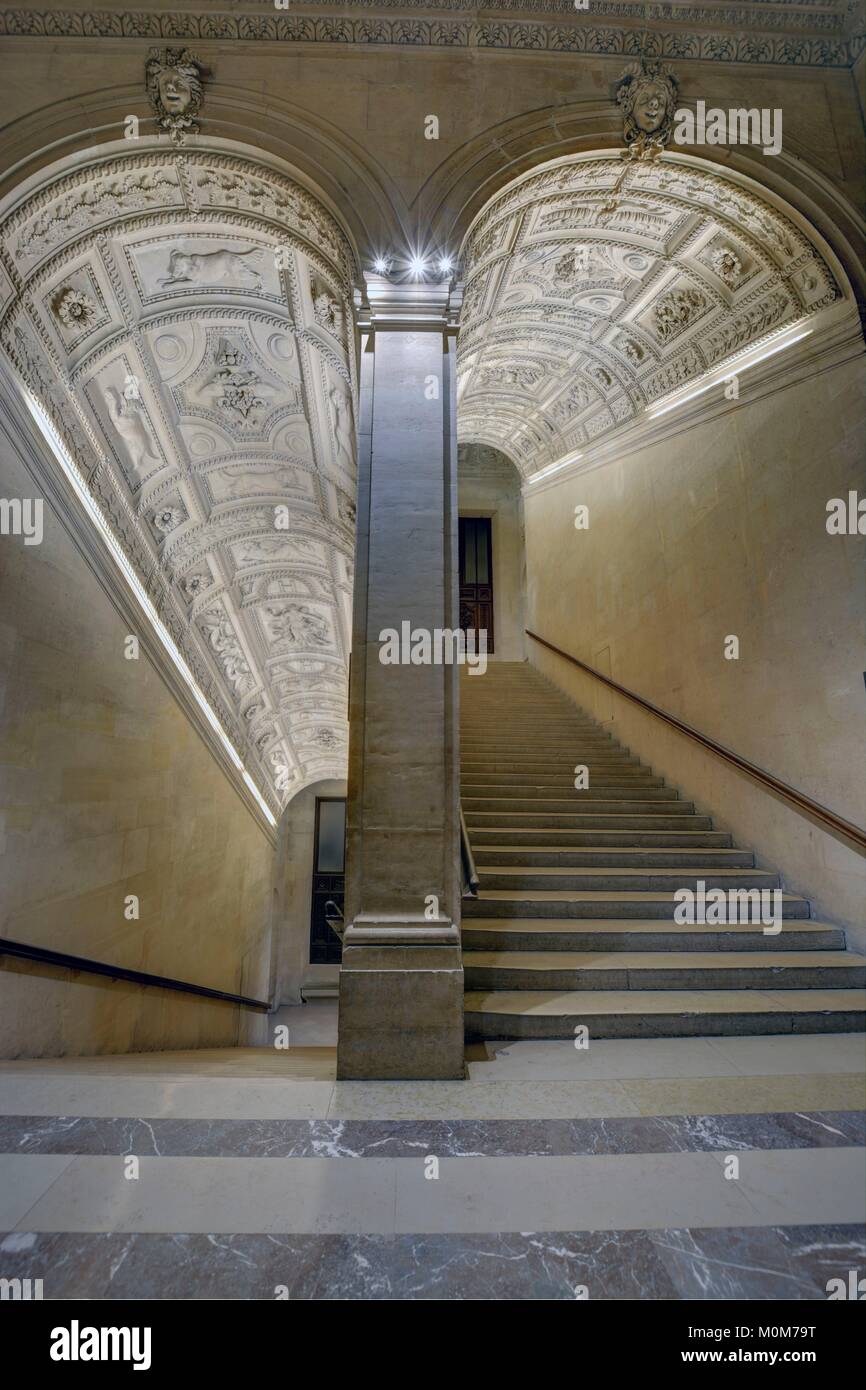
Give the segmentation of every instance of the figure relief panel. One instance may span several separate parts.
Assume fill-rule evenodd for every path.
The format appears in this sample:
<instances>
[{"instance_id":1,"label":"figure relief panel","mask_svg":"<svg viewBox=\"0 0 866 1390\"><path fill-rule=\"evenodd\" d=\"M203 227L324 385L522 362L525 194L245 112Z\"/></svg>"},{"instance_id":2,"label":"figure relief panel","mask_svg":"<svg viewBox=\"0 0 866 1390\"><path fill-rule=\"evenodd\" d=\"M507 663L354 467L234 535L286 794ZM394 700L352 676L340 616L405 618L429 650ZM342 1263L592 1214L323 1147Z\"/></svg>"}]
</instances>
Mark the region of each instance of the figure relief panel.
<instances>
[{"instance_id":1,"label":"figure relief panel","mask_svg":"<svg viewBox=\"0 0 866 1390\"><path fill-rule=\"evenodd\" d=\"M280 304L283 300L282 283L273 248L266 244L214 231L183 235L172 233L126 243L123 249L130 276L140 303L145 307L192 298L198 302L235 295Z\"/></svg>"},{"instance_id":2,"label":"figure relief panel","mask_svg":"<svg viewBox=\"0 0 866 1390\"><path fill-rule=\"evenodd\" d=\"M268 600L258 608L257 615L261 628L270 650L277 654L293 650L327 651L336 648L336 640L331 610L324 604L305 601L287 600Z\"/></svg>"},{"instance_id":3,"label":"figure relief panel","mask_svg":"<svg viewBox=\"0 0 866 1390\"><path fill-rule=\"evenodd\" d=\"M265 458L252 458L209 468L201 477L211 504L215 505L242 500L268 497L314 505L316 500L315 483L310 474L280 462L274 463Z\"/></svg>"},{"instance_id":4,"label":"figure relief panel","mask_svg":"<svg viewBox=\"0 0 866 1390\"><path fill-rule=\"evenodd\" d=\"M99 425L110 455L116 460L120 472L134 497L163 470L173 470L170 450L161 440L158 430L159 409L142 363L134 352L122 352L111 358L83 383L83 396Z\"/></svg>"}]
</instances>

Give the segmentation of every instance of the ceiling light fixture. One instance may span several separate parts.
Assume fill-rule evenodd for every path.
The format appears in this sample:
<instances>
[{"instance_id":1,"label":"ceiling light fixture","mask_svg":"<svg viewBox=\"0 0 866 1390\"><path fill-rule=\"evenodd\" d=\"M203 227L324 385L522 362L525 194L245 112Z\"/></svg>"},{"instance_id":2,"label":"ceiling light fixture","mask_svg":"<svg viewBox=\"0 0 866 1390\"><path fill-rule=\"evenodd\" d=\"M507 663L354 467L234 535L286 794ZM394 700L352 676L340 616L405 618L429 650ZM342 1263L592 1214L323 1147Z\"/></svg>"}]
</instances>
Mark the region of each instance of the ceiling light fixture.
<instances>
[{"instance_id":1,"label":"ceiling light fixture","mask_svg":"<svg viewBox=\"0 0 866 1390\"><path fill-rule=\"evenodd\" d=\"M684 395L680 394L649 410L649 418L654 419L684 404L734 376L743 373L759 363L800 341L811 334L813 330L809 327L791 337L791 332L806 320L801 320L773 335L774 339L784 338L784 341L777 341L754 357L753 353L758 349L746 349L713 369L711 377Z\"/></svg>"},{"instance_id":2,"label":"ceiling light fixture","mask_svg":"<svg viewBox=\"0 0 866 1390\"><path fill-rule=\"evenodd\" d=\"M147 593L89 491L80 472L55 427L37 398L25 387L24 394L26 403L41 433L86 512L92 521L157 637L219 740L232 764L239 773L270 825L276 827L277 821L242 761L205 696L198 686L185 660L165 627Z\"/></svg>"},{"instance_id":3,"label":"ceiling light fixture","mask_svg":"<svg viewBox=\"0 0 866 1390\"><path fill-rule=\"evenodd\" d=\"M557 472L582 458L583 453L576 453L545 467L529 476L526 480L527 483L533 483L538 481Z\"/></svg>"},{"instance_id":4,"label":"ceiling light fixture","mask_svg":"<svg viewBox=\"0 0 866 1390\"><path fill-rule=\"evenodd\" d=\"M427 268L427 262L422 256L415 254L409 259L409 268L412 274L418 277L423 276Z\"/></svg>"}]
</instances>

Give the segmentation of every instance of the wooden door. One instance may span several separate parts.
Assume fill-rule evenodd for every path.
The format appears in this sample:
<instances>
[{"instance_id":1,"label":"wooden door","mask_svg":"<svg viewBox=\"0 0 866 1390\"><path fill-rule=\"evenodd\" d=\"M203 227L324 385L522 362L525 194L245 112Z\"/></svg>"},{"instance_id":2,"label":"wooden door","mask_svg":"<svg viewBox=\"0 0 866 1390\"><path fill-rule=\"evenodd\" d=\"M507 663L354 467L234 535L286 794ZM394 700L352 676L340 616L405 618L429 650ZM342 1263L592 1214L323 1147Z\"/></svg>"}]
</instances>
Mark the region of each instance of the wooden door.
<instances>
[{"instance_id":1,"label":"wooden door","mask_svg":"<svg viewBox=\"0 0 866 1390\"><path fill-rule=\"evenodd\" d=\"M494 648L493 576L491 518L460 517L459 522L459 625L465 632L487 630L487 651L492 653ZM477 639L475 650L479 649Z\"/></svg>"}]
</instances>

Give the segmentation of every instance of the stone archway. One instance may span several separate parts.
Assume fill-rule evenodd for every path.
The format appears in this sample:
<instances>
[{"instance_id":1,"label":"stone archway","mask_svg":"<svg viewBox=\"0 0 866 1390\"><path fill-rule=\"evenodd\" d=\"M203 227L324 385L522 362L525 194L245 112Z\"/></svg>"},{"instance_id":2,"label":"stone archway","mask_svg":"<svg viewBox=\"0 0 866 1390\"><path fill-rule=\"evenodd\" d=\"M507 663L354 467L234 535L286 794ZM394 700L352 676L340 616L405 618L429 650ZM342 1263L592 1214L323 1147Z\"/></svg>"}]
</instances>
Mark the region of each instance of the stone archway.
<instances>
[{"instance_id":1,"label":"stone archway","mask_svg":"<svg viewBox=\"0 0 866 1390\"><path fill-rule=\"evenodd\" d=\"M346 775L346 692L353 566L357 384L352 296L355 256L341 228L319 200L270 160L220 142L179 149L162 138L105 145L89 157L75 156L42 171L0 205L6 259L0 340L15 377L33 394L53 423L88 490L262 796L277 816L291 795L310 782Z\"/></svg>"}]
</instances>

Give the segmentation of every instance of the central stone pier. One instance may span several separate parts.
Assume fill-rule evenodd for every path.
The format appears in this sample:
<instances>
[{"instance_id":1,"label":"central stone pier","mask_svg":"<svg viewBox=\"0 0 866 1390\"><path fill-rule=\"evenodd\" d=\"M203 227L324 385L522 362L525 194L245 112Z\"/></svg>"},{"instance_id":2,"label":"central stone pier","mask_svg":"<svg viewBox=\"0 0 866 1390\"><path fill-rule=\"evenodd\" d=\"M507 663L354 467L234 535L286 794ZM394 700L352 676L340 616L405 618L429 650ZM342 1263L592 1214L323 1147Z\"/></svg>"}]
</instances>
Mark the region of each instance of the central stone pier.
<instances>
[{"instance_id":1,"label":"central stone pier","mask_svg":"<svg viewBox=\"0 0 866 1390\"><path fill-rule=\"evenodd\" d=\"M350 696L350 732L344 950L340 977L338 1078L460 1078L464 1075L463 982L459 924L461 882L459 849L458 670L453 664L382 663L383 634L390 631L452 629L457 627L457 454L455 420L456 307L448 283L395 283L370 276L361 316L361 398L357 538Z\"/></svg>"}]
</instances>

